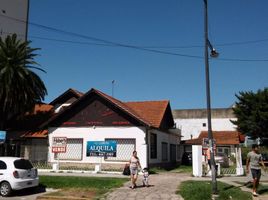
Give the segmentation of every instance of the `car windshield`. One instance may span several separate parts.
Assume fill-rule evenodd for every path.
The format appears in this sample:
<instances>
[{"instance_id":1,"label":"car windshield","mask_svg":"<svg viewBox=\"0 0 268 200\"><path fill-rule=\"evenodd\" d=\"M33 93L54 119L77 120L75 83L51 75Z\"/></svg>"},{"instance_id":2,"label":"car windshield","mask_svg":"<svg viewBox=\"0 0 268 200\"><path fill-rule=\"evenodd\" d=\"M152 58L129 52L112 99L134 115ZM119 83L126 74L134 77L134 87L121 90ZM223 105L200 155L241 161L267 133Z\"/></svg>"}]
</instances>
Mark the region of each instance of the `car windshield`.
<instances>
[{"instance_id":1,"label":"car windshield","mask_svg":"<svg viewBox=\"0 0 268 200\"><path fill-rule=\"evenodd\" d=\"M17 160L15 160L14 163L15 168L20 169L29 169L33 168L33 167L29 160L21 159Z\"/></svg>"}]
</instances>

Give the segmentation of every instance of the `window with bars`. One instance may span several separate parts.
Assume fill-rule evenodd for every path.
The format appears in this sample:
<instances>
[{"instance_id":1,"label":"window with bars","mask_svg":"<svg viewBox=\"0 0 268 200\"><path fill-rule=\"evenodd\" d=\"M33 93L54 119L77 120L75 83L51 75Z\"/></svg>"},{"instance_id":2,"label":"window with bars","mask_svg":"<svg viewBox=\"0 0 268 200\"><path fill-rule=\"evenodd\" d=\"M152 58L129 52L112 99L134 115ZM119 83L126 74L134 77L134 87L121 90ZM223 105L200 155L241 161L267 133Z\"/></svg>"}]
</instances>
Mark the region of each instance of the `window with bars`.
<instances>
[{"instance_id":1,"label":"window with bars","mask_svg":"<svg viewBox=\"0 0 268 200\"><path fill-rule=\"evenodd\" d=\"M135 149L135 145L136 141L135 139L105 139L105 141L110 141L112 140L117 142L117 148L116 157L106 157L106 159L104 160L111 161L128 161L130 158L132 154Z\"/></svg>"},{"instance_id":2,"label":"window with bars","mask_svg":"<svg viewBox=\"0 0 268 200\"><path fill-rule=\"evenodd\" d=\"M54 159L65 160L82 160L83 150L83 140L84 139L80 138L75 139L67 138L66 152L64 153L62 153L54 154Z\"/></svg>"}]
</instances>

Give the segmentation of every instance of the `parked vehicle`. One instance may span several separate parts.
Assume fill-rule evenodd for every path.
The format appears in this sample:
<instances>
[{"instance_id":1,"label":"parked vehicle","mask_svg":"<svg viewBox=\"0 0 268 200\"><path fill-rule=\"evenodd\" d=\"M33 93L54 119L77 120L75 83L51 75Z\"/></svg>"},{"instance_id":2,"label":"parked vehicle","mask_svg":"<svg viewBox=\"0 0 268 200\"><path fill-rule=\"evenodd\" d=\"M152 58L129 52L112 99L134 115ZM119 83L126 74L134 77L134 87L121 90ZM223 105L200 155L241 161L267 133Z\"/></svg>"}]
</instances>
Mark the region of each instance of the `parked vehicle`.
<instances>
[{"instance_id":1,"label":"parked vehicle","mask_svg":"<svg viewBox=\"0 0 268 200\"><path fill-rule=\"evenodd\" d=\"M268 167L268 154L266 153L262 153L261 156L262 154L262 159L266 167L267 165Z\"/></svg>"},{"instance_id":2,"label":"parked vehicle","mask_svg":"<svg viewBox=\"0 0 268 200\"><path fill-rule=\"evenodd\" d=\"M19 190L32 187L35 187L39 185L39 179L37 169L33 167L33 166L29 160L16 157L0 157L0 194L5 197L10 195L13 189L14 190Z\"/></svg>"},{"instance_id":3,"label":"parked vehicle","mask_svg":"<svg viewBox=\"0 0 268 200\"><path fill-rule=\"evenodd\" d=\"M219 153L215 156L215 162L220 164L222 168L223 167L225 168L229 167L229 159L227 155L222 153L223 154Z\"/></svg>"},{"instance_id":4,"label":"parked vehicle","mask_svg":"<svg viewBox=\"0 0 268 200\"><path fill-rule=\"evenodd\" d=\"M185 165L192 165L192 152L184 152L184 153L182 157L182 164Z\"/></svg>"}]
</instances>

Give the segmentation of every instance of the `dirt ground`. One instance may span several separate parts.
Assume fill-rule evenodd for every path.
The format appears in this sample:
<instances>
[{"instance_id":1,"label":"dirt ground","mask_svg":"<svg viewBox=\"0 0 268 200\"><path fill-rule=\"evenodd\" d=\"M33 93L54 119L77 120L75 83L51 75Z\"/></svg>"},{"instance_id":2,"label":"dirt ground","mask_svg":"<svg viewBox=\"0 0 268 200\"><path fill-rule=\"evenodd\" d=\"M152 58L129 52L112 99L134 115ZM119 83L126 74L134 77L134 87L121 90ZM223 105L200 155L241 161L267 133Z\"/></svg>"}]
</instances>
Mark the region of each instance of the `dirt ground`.
<instances>
[{"instance_id":1,"label":"dirt ground","mask_svg":"<svg viewBox=\"0 0 268 200\"><path fill-rule=\"evenodd\" d=\"M93 199L96 195L96 193L94 190L90 190L84 189L85 190L77 189L63 189L65 190L60 190L56 192L50 193L46 195L40 196L36 199L39 200L64 200L68 199L77 200L89 200Z\"/></svg>"}]
</instances>

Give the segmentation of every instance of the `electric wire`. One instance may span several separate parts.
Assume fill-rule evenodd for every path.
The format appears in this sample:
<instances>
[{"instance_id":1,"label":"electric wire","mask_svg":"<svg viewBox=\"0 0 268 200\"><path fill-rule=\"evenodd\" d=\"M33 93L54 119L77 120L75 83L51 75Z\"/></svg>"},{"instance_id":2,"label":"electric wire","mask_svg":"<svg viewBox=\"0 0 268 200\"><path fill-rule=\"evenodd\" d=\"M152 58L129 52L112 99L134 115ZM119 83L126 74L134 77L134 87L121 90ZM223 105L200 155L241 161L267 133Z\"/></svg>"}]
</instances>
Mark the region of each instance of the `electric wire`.
<instances>
[{"instance_id":1,"label":"electric wire","mask_svg":"<svg viewBox=\"0 0 268 200\"><path fill-rule=\"evenodd\" d=\"M102 46L119 47L129 48L139 50L156 53L162 54L169 55L184 57L200 59L203 59L203 56L184 54L172 52L168 51L156 50L156 48L174 48L172 49L179 48L200 48L200 47L204 48L204 46L202 45L180 46L139 46L120 43L115 42L99 38L68 31L63 30L43 25L31 22L28 22L28 24L37 27L47 30L63 34L71 36L95 41L101 43L85 42L59 39L51 38L36 36L29 36L32 38L61 42L81 44L94 45ZM217 58L217 60L225 61L242 62L268 62L268 59L250 59L228 58ZM261 39L259 40L255 40L240 42L235 42L219 44L215 45L216 46L223 46L242 45L254 43L264 42L268 41L268 39ZM4 17L21 23L27 23L26 21L12 17L1 14L0 13L0 17Z\"/></svg>"}]
</instances>

